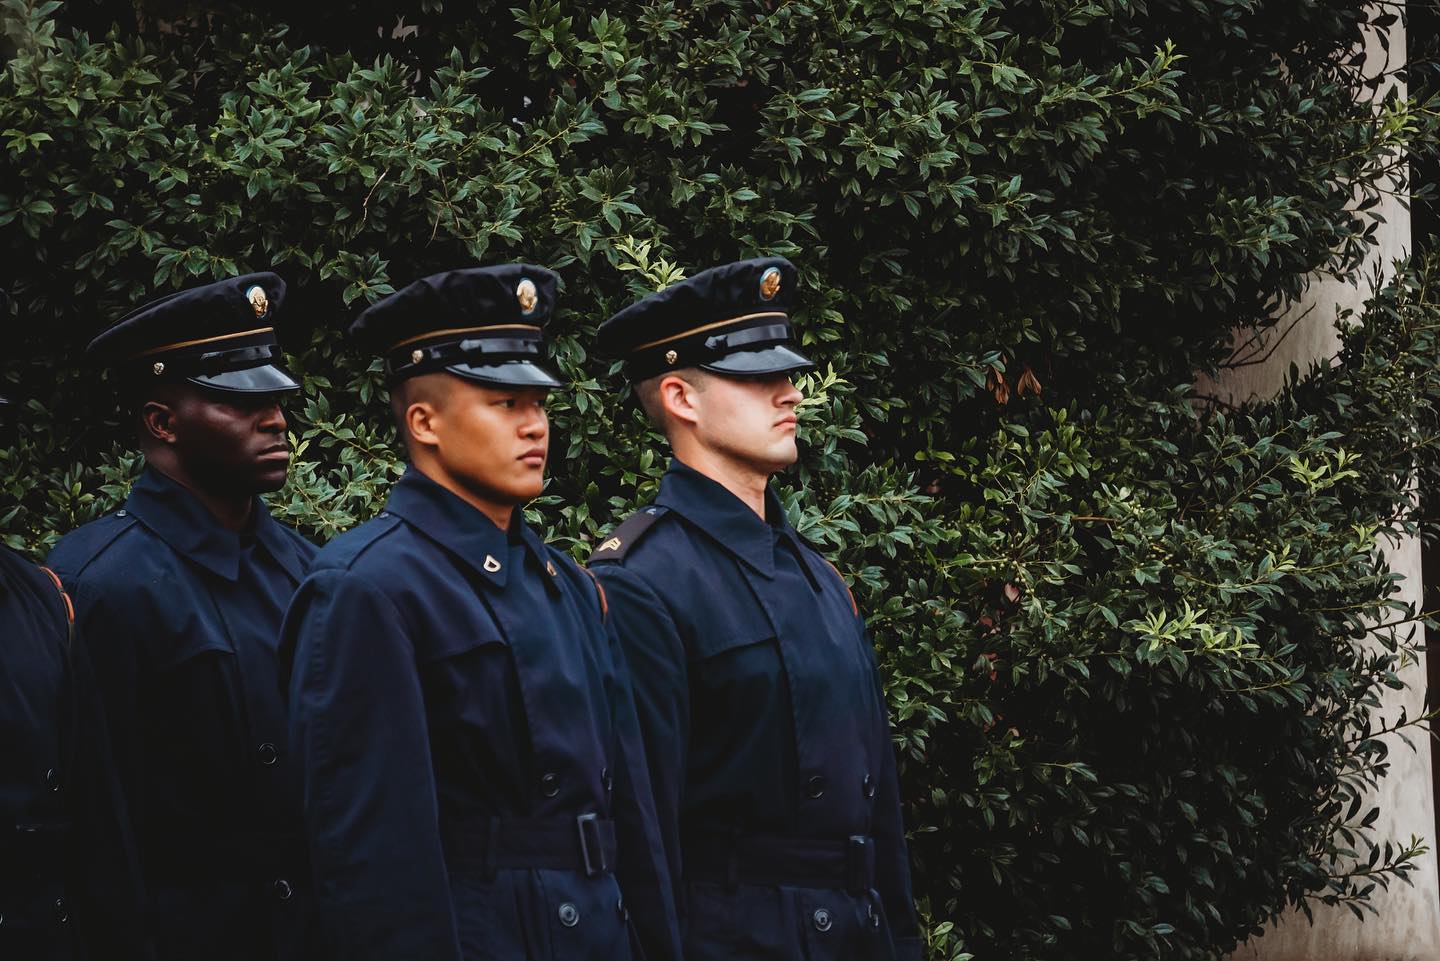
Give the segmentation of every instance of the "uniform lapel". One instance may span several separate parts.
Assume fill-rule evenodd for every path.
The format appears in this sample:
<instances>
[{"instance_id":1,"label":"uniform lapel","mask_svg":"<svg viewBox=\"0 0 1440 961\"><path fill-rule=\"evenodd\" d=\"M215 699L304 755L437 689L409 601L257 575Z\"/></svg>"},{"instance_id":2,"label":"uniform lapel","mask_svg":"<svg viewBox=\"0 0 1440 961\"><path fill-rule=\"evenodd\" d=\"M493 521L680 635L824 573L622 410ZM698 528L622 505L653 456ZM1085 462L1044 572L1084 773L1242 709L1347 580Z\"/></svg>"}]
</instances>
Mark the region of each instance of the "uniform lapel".
<instances>
[{"instance_id":1,"label":"uniform lapel","mask_svg":"<svg viewBox=\"0 0 1440 961\"><path fill-rule=\"evenodd\" d=\"M222 527L206 507L187 489L153 468L147 468L133 486L124 508L182 557L200 565L223 579L233 582L239 577L240 543L238 535ZM257 500L257 509L263 511L265 507Z\"/></svg>"},{"instance_id":2,"label":"uniform lapel","mask_svg":"<svg viewBox=\"0 0 1440 961\"><path fill-rule=\"evenodd\" d=\"M773 534L770 525L721 484L691 468L675 457L662 481L657 503L683 516L740 561L769 580L774 577ZM767 491L767 500L775 496Z\"/></svg>"},{"instance_id":3,"label":"uniform lapel","mask_svg":"<svg viewBox=\"0 0 1440 961\"><path fill-rule=\"evenodd\" d=\"M508 576L508 535L477 509L411 466L395 486L387 502L387 511L405 520L421 535L435 542L479 575L482 581L495 588L504 587Z\"/></svg>"}]
</instances>

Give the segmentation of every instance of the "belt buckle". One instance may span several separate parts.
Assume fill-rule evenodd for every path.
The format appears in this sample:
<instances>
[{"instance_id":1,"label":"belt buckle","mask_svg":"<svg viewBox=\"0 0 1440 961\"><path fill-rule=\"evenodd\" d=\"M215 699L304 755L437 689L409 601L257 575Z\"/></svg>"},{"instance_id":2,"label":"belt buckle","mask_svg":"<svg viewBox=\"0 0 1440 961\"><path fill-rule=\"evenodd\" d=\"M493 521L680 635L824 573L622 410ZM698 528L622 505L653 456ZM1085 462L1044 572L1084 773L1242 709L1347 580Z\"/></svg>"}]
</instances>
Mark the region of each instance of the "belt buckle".
<instances>
[{"instance_id":1,"label":"belt buckle","mask_svg":"<svg viewBox=\"0 0 1440 961\"><path fill-rule=\"evenodd\" d=\"M874 847L871 839L864 835L853 835L848 838L846 848L846 881L849 892L853 894L861 894L870 891L873 886L874 870Z\"/></svg>"},{"instance_id":2,"label":"belt buckle","mask_svg":"<svg viewBox=\"0 0 1440 961\"><path fill-rule=\"evenodd\" d=\"M584 870L587 877L594 877L608 872L610 868L606 860L598 815L594 812L576 816L576 821Z\"/></svg>"}]
</instances>

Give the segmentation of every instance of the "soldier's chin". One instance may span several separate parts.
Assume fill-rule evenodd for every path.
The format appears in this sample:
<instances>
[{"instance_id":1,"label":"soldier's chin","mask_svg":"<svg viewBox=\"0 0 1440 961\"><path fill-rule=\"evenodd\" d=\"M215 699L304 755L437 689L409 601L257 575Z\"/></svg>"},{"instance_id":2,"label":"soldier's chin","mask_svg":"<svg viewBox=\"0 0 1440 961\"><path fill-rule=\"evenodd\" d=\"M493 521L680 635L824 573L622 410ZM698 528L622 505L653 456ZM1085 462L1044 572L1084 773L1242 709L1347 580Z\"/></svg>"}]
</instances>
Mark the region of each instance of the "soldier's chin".
<instances>
[{"instance_id":1,"label":"soldier's chin","mask_svg":"<svg viewBox=\"0 0 1440 961\"><path fill-rule=\"evenodd\" d=\"M289 461L275 463L269 463L258 465L254 478L253 486L256 493L270 493L279 490L284 487L288 477L288 471Z\"/></svg>"},{"instance_id":2,"label":"soldier's chin","mask_svg":"<svg viewBox=\"0 0 1440 961\"><path fill-rule=\"evenodd\" d=\"M786 468L794 464L798 458L798 448L795 440L792 436L776 444L772 452L775 461L778 465L778 469Z\"/></svg>"},{"instance_id":3,"label":"soldier's chin","mask_svg":"<svg viewBox=\"0 0 1440 961\"><path fill-rule=\"evenodd\" d=\"M542 493L544 485L544 477L543 473L538 473L532 482L522 485L523 492L520 498L521 502L527 502L537 497Z\"/></svg>"},{"instance_id":4,"label":"soldier's chin","mask_svg":"<svg viewBox=\"0 0 1440 961\"><path fill-rule=\"evenodd\" d=\"M792 442L787 444L775 444L762 451L753 452L747 459L757 469L761 469L766 473L771 475L784 471L795 463L798 458L798 451L796 445Z\"/></svg>"}]
</instances>

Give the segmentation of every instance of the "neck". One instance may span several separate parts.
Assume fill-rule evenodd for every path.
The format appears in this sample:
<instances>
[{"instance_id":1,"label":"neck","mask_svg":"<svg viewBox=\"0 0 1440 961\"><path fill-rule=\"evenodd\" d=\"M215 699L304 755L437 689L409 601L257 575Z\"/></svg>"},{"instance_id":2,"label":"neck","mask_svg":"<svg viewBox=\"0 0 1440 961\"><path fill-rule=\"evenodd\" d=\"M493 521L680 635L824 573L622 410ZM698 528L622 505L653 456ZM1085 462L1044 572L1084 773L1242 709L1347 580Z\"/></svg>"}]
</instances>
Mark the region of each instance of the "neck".
<instances>
[{"instance_id":1,"label":"neck","mask_svg":"<svg viewBox=\"0 0 1440 961\"><path fill-rule=\"evenodd\" d=\"M686 465L720 484L754 511L761 519L765 519L765 496L771 473L750 464L737 461L711 449L682 441L672 444L676 457Z\"/></svg>"},{"instance_id":2,"label":"neck","mask_svg":"<svg viewBox=\"0 0 1440 961\"><path fill-rule=\"evenodd\" d=\"M243 531L250 525L254 511L255 498L253 494L236 494L217 492L197 483L193 476L175 459L160 458L159 464L155 459L147 459L148 465L187 490L203 505L222 527L233 532Z\"/></svg>"},{"instance_id":3,"label":"neck","mask_svg":"<svg viewBox=\"0 0 1440 961\"><path fill-rule=\"evenodd\" d=\"M516 506L513 502L499 501L486 496L436 464L414 460L414 467L431 480L470 505L487 518L503 531L508 531Z\"/></svg>"}]
</instances>

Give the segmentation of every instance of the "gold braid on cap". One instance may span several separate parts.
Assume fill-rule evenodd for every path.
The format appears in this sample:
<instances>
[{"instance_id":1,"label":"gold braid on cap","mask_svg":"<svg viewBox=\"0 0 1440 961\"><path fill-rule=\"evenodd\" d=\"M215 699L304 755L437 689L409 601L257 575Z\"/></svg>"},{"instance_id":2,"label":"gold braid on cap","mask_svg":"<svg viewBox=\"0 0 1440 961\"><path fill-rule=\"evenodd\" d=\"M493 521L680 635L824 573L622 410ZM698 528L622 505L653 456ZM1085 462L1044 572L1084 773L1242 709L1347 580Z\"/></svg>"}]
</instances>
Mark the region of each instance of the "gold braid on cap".
<instances>
[{"instance_id":1,"label":"gold braid on cap","mask_svg":"<svg viewBox=\"0 0 1440 961\"><path fill-rule=\"evenodd\" d=\"M265 327L242 332L221 335L173 343L158 347L148 349L133 355L128 359L132 360L170 351L207 344L248 337L266 333L273 333L274 327Z\"/></svg>"},{"instance_id":2,"label":"gold braid on cap","mask_svg":"<svg viewBox=\"0 0 1440 961\"><path fill-rule=\"evenodd\" d=\"M711 323L646 343L631 348L631 352L637 352L704 332L744 321L766 317L780 317L788 319L788 315L781 311L767 311L743 315Z\"/></svg>"}]
</instances>

